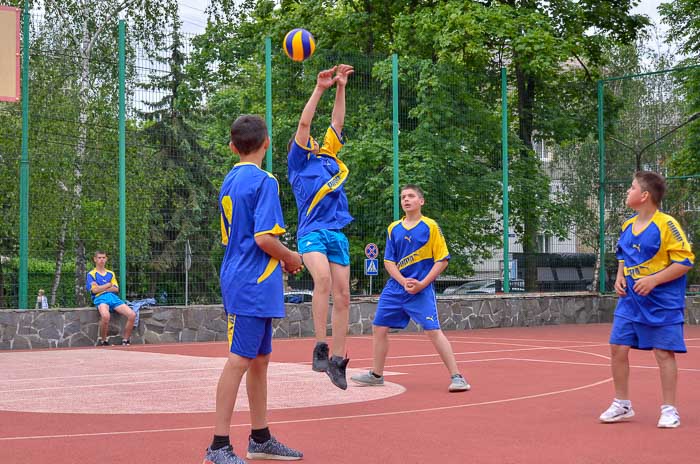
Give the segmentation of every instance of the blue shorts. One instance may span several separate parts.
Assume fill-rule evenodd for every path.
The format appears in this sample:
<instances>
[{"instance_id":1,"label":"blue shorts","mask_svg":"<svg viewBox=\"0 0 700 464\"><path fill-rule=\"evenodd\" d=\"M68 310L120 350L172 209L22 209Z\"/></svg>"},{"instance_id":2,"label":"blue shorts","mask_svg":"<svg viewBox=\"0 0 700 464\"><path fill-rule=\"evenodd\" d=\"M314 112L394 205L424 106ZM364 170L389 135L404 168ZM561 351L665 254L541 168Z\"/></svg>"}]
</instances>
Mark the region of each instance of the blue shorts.
<instances>
[{"instance_id":1,"label":"blue shorts","mask_svg":"<svg viewBox=\"0 0 700 464\"><path fill-rule=\"evenodd\" d=\"M615 317L613 323L610 338L610 344L629 346L635 349L645 350L658 349L676 352L677 353L686 353L687 349L685 344L683 332L683 323L661 326L652 326L645 324L636 322L620 317Z\"/></svg>"},{"instance_id":2,"label":"blue shorts","mask_svg":"<svg viewBox=\"0 0 700 464\"><path fill-rule=\"evenodd\" d=\"M228 339L230 352L246 358L252 359L260 355L269 355L272 351L272 318L261 318L250 316L245 316L232 314L228 314Z\"/></svg>"},{"instance_id":3,"label":"blue shorts","mask_svg":"<svg viewBox=\"0 0 700 464\"><path fill-rule=\"evenodd\" d=\"M298 239L298 252L302 255L309 252L319 252L323 254L327 257L329 262L335 263L344 266L350 265L349 248L349 243L347 237L341 232L337 230L322 229L306 234Z\"/></svg>"},{"instance_id":4,"label":"blue shorts","mask_svg":"<svg viewBox=\"0 0 700 464\"><path fill-rule=\"evenodd\" d=\"M435 294L432 285L415 295L409 294L404 290L400 290L398 285L392 286L390 282L381 293L374 320L372 325L401 329L405 328L411 319L425 330L440 330Z\"/></svg>"},{"instance_id":5,"label":"blue shorts","mask_svg":"<svg viewBox=\"0 0 700 464\"><path fill-rule=\"evenodd\" d=\"M107 304L111 313L115 312L115 308L121 305L125 304L116 294L111 292L107 292L100 295L94 298L93 303L97 307L102 304Z\"/></svg>"}]
</instances>

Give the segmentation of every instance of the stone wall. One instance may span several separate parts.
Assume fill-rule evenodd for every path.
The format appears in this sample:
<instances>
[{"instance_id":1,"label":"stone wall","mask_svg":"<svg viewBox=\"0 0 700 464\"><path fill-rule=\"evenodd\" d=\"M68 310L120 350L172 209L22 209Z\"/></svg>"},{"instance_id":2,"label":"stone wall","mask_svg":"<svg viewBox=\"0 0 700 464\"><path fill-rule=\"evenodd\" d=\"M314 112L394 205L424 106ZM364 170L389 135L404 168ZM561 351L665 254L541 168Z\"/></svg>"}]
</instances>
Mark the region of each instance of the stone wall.
<instances>
[{"instance_id":1,"label":"stone wall","mask_svg":"<svg viewBox=\"0 0 700 464\"><path fill-rule=\"evenodd\" d=\"M583 293L559 293L555 294L495 295L438 297L438 313L444 330L461 330L487 328L611 322L617 297ZM46 310L0 310L0 349L23 349L88 346L96 344L100 314L93 308ZM222 306L200 306L178 307L156 306L141 308L140 321L131 338L132 343L154 344L158 343L222 341L227 339L227 325ZM313 336L313 324L310 303L287 306L287 317L273 321L274 337L280 338ZM370 334L377 301L376 297L355 297L351 299L349 333L355 335ZM691 296L687 298L686 321L691 324L700 324L700 296ZM110 343L121 344L121 335L125 319L114 314L110 323ZM418 327L412 322L406 330L417 331Z\"/></svg>"}]
</instances>

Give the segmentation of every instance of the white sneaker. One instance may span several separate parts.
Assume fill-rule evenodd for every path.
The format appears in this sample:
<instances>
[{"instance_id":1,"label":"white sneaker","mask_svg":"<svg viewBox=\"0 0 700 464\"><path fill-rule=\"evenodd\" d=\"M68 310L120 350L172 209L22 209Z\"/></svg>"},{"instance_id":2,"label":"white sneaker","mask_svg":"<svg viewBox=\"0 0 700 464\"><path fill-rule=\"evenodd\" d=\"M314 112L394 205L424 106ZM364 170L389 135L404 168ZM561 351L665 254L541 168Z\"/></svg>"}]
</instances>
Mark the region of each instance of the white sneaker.
<instances>
[{"instance_id":1,"label":"white sneaker","mask_svg":"<svg viewBox=\"0 0 700 464\"><path fill-rule=\"evenodd\" d=\"M680 418L679 414L677 410L674 406L670 405L661 405L661 414L658 422L657 427L662 428L675 428L679 427L680 423Z\"/></svg>"},{"instance_id":2,"label":"white sneaker","mask_svg":"<svg viewBox=\"0 0 700 464\"><path fill-rule=\"evenodd\" d=\"M620 403L619 400L615 399L607 410L601 414L599 418L601 422L607 423L611 423L621 421L633 417L635 414L631 406L631 402L628 407Z\"/></svg>"}]
</instances>

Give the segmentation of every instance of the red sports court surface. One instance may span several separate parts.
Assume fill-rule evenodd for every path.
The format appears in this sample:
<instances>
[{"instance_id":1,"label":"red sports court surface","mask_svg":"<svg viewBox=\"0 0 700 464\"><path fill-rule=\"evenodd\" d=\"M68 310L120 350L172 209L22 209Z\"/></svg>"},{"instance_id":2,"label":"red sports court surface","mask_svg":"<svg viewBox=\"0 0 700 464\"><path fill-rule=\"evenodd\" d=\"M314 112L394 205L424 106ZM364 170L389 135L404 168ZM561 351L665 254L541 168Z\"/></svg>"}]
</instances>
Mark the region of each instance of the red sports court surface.
<instances>
[{"instance_id":1,"label":"red sports court surface","mask_svg":"<svg viewBox=\"0 0 700 464\"><path fill-rule=\"evenodd\" d=\"M658 372L651 352L632 352L631 389L636 415L629 423L600 424L596 418L611 402L613 390L609 372L607 339L610 328L608 324L457 331L445 332L452 343L460 368L472 385L472 392L448 394L449 377L430 343L422 334L392 334L385 387L350 387L346 392L334 388L325 375L310 371L311 339L275 340L269 378L270 428L279 439L305 453L304 461L311 463L560 463L623 464L700 462L700 326L685 327L689 354L679 355L679 409L683 424L676 430L656 429L661 400ZM0 463L200 463L212 434L215 386L226 355L226 343L202 343L12 352L0 352ZM230 433L235 449L244 455L250 426L244 392L237 404ZM371 337L349 338L350 375L371 367Z\"/></svg>"}]
</instances>

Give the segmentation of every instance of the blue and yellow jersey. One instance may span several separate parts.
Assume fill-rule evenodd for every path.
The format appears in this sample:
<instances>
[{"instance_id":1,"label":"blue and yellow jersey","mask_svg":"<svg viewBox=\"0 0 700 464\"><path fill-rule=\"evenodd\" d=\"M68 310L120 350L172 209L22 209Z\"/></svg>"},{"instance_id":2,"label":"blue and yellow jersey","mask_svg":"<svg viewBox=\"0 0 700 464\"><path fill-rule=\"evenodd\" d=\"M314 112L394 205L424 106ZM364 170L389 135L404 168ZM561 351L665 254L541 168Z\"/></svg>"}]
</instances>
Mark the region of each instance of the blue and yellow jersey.
<instances>
[{"instance_id":1,"label":"blue and yellow jersey","mask_svg":"<svg viewBox=\"0 0 700 464\"><path fill-rule=\"evenodd\" d=\"M279 197L279 186L276 178L253 163L237 163L225 178L219 194L219 208L221 216L221 226L222 244L226 247L220 271L220 282L224 307L227 313L265 318L270 317L280 318L285 316L283 297L283 282L281 264L262 250L255 241L255 237L264 234L280 235L285 232L282 212Z\"/></svg>"},{"instance_id":2,"label":"blue and yellow jersey","mask_svg":"<svg viewBox=\"0 0 700 464\"><path fill-rule=\"evenodd\" d=\"M403 219L392 223L388 226L384 260L395 264L404 277L420 280L426 277L436 262L450 259L450 255L443 234L437 222L427 217L423 216L417 224L409 228L404 225ZM399 291L404 291L402 286L391 277L386 288L394 287Z\"/></svg>"},{"instance_id":3,"label":"blue and yellow jersey","mask_svg":"<svg viewBox=\"0 0 700 464\"><path fill-rule=\"evenodd\" d=\"M297 236L301 237L313 231L324 229L339 230L352 221L352 217L349 212L348 202L343 186L348 176L349 171L346 165L338 158L337 154L343 146L342 135L338 135L331 125L327 131L318 155L314 155L309 149L313 144L313 139L308 140L307 146L301 145L297 140L293 142L288 155L288 174L298 208L298 227Z\"/></svg>"},{"instance_id":4,"label":"blue and yellow jersey","mask_svg":"<svg viewBox=\"0 0 700 464\"><path fill-rule=\"evenodd\" d=\"M104 274L100 274L96 268L91 271L87 273L86 282L86 289L90 294L94 302L96 297L105 293L105 291L99 292L95 294L92 293L92 289L93 285L100 286L111 282L114 286L118 287L118 283L115 275L113 271L106 269Z\"/></svg>"},{"instance_id":5,"label":"blue and yellow jersey","mask_svg":"<svg viewBox=\"0 0 700 464\"><path fill-rule=\"evenodd\" d=\"M691 267L694 263L694 255L685 234L676 220L672 217L657 210L648 225L640 231L633 231L633 226L638 218L637 214L626 221L622 226L616 254L618 261L624 264L624 273L627 283L626 296L619 299L615 315L631 320L651 325L664 325L682 323L684 318L686 275L656 287L645 297L636 294L633 289L635 281L643 277L655 274L676 263Z\"/></svg>"}]
</instances>

